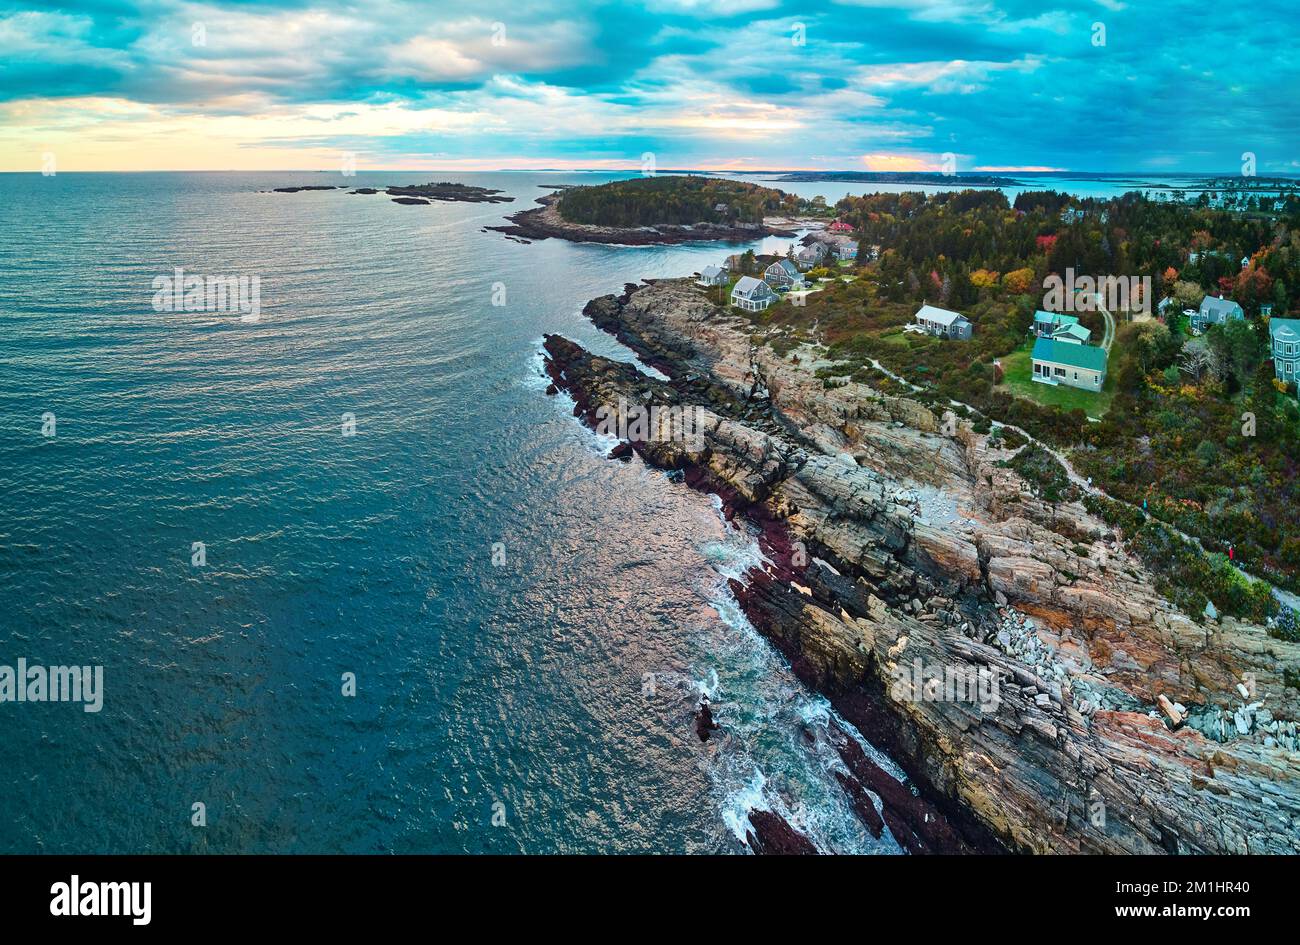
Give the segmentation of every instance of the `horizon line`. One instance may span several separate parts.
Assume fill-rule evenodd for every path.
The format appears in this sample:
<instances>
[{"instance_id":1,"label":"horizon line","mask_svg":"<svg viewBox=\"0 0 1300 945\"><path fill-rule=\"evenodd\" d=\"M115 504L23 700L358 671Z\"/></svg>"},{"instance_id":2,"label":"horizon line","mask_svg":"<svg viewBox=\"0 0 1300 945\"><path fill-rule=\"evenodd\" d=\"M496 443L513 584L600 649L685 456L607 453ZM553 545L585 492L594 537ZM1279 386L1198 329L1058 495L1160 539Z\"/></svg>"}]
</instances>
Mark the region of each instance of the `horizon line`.
<instances>
[{"instance_id":1,"label":"horizon line","mask_svg":"<svg viewBox=\"0 0 1300 945\"><path fill-rule=\"evenodd\" d=\"M842 174L882 176L990 177L1087 175L1092 176L1125 176L1155 178L1200 176L1239 177L1243 180L1258 179L1300 179L1300 173L1275 172L1246 176L1238 171L1195 170L1154 172L1136 170L1102 171L1060 169L957 171L948 174L931 170L899 171L878 171L855 169L748 169L699 167L662 169L649 176L696 173L753 175L760 174ZM272 173L341 174L337 169L319 168L270 168L262 169L210 168L59 170L54 174L45 175L41 170L0 170L0 174L51 176L67 174L219 173L262 174ZM574 168L552 167L528 168L509 167L493 168L374 168L358 169L353 175L377 173L449 173L453 174L484 173L638 173L639 168L631 166L626 168L578 167Z\"/></svg>"}]
</instances>

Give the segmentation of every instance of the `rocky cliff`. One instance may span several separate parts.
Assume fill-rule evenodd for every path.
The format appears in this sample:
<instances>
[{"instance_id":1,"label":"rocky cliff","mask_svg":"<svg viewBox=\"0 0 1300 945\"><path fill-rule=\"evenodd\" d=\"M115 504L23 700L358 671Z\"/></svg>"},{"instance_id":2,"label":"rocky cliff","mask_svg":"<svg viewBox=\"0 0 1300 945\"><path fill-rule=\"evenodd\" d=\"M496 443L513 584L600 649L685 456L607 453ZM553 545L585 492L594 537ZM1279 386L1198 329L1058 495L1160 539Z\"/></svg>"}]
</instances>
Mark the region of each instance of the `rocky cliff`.
<instances>
[{"instance_id":1,"label":"rocky cliff","mask_svg":"<svg viewBox=\"0 0 1300 945\"><path fill-rule=\"evenodd\" d=\"M885 823L904 846L916 851L1283 853L1300 851L1300 758L1296 743L1300 692L1286 684L1300 661L1300 645L1276 640L1255 624L1194 621L1156 593L1152 577L1113 530L1078 504L1046 503L1005 462L1012 454L927 406L855 383L822 380L820 353L806 348L787 358L753 343L751 324L719 308L689 282L676 280L636 287L590 302L587 315L672 379L660 382L630 366L593 356L564 337L547 336L547 366L556 387L573 395L576 414L595 425L602 407L625 404L698 409L700 438L638 433L629 444L648 464L685 471L688 483L720 494L730 510L755 524L768 562L732 587L754 625L784 652L805 682L827 694L843 716L905 768L920 796L861 763L849 738L836 745L847 764L841 780L869 830L879 833L879 818L865 790L879 798Z\"/></svg>"}]
</instances>

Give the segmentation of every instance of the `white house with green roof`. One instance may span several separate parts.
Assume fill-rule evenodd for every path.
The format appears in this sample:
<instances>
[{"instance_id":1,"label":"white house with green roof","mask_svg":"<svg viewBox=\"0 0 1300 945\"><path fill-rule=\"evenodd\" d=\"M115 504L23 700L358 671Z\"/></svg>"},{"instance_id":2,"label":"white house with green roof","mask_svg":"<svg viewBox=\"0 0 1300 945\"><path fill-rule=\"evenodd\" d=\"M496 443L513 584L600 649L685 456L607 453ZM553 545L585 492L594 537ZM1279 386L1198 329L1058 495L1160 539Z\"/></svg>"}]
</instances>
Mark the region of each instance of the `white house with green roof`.
<instances>
[{"instance_id":1,"label":"white house with green roof","mask_svg":"<svg viewBox=\"0 0 1300 945\"><path fill-rule=\"evenodd\" d=\"M1039 310L1035 314L1033 330L1035 335L1040 338L1052 338L1069 343L1087 344L1091 336L1091 330L1081 325L1077 316Z\"/></svg>"},{"instance_id":2,"label":"white house with green roof","mask_svg":"<svg viewBox=\"0 0 1300 945\"><path fill-rule=\"evenodd\" d=\"M1040 336L1035 342L1031 355L1033 380L1052 385L1064 385L1090 391L1101 391L1105 381L1107 365L1107 354L1103 348Z\"/></svg>"},{"instance_id":3,"label":"white house with green roof","mask_svg":"<svg viewBox=\"0 0 1300 945\"><path fill-rule=\"evenodd\" d=\"M1280 318L1270 318L1269 328L1273 361L1276 377L1284 382L1300 384L1300 319Z\"/></svg>"}]
</instances>

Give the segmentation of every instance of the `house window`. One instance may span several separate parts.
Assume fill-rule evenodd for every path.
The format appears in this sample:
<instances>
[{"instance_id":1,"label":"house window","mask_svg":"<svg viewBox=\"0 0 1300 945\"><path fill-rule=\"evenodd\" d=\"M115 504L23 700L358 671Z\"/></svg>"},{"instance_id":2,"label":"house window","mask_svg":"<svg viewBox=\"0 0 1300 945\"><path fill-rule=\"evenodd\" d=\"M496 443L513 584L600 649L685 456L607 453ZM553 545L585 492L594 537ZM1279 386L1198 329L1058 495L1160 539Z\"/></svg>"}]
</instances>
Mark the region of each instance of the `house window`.
<instances>
[{"instance_id":1,"label":"house window","mask_svg":"<svg viewBox=\"0 0 1300 945\"><path fill-rule=\"evenodd\" d=\"M1058 367L1054 369L1056 375L1062 377L1066 376L1066 372L1064 368Z\"/></svg>"},{"instance_id":2,"label":"house window","mask_svg":"<svg viewBox=\"0 0 1300 945\"><path fill-rule=\"evenodd\" d=\"M1073 374L1073 379L1078 382L1078 373L1076 370Z\"/></svg>"}]
</instances>

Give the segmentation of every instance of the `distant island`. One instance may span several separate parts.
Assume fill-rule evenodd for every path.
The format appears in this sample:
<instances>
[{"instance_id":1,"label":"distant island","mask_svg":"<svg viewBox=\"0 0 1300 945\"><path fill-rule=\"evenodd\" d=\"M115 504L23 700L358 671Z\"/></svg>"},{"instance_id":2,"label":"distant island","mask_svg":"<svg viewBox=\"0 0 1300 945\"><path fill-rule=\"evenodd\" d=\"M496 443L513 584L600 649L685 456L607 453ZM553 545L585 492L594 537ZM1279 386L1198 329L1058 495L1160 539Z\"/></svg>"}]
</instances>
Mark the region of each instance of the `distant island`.
<instances>
[{"instance_id":1,"label":"distant island","mask_svg":"<svg viewBox=\"0 0 1300 945\"><path fill-rule=\"evenodd\" d=\"M979 186L998 187L1019 185L1019 180L1000 176L969 174L946 174L934 172L870 172L848 171L802 171L787 173L777 178L777 182L855 182L904 184L949 185L956 187Z\"/></svg>"},{"instance_id":2,"label":"distant island","mask_svg":"<svg viewBox=\"0 0 1300 945\"><path fill-rule=\"evenodd\" d=\"M406 205L426 205L434 201L449 202L495 203L512 202L514 198L506 195L500 190L480 187L451 182L438 182L419 185L392 185L382 188L360 187L348 192L352 195L372 195L382 192L391 197L395 203ZM344 185L305 185L274 188L273 193L297 193L307 191L347 190Z\"/></svg>"},{"instance_id":3,"label":"distant island","mask_svg":"<svg viewBox=\"0 0 1300 945\"><path fill-rule=\"evenodd\" d=\"M810 201L758 184L710 177L673 175L636 178L597 185L554 188L555 192L537 199L540 207L512 215L510 226L488 227L512 237L534 239L558 238L572 241L635 245L673 243L707 240L747 241L769 235L792 236L792 230L767 224L767 217L786 219L802 216L830 218L832 212L823 201Z\"/></svg>"}]
</instances>

